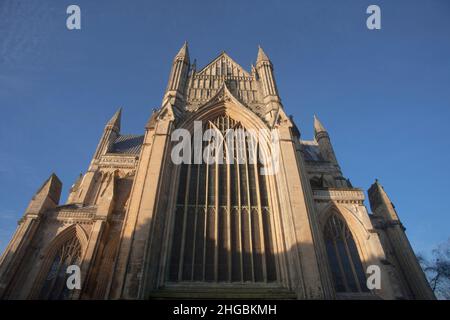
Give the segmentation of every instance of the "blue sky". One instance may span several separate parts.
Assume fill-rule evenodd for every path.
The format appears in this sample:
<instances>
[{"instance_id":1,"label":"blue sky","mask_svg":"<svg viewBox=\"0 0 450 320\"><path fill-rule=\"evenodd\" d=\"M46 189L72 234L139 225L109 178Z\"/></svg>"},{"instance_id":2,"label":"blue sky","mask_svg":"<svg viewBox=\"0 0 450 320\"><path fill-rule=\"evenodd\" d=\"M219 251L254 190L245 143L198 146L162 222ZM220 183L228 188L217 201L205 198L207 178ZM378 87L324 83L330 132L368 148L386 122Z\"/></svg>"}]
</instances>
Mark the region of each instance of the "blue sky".
<instances>
[{"instance_id":1,"label":"blue sky","mask_svg":"<svg viewBox=\"0 0 450 320\"><path fill-rule=\"evenodd\" d=\"M186 39L189 43L191 58L196 58L200 68L224 50L246 69L256 60L257 45L261 44L273 62L279 90L287 113L293 115L304 139L312 139L313 114L317 114L329 131L344 174L357 186L366 190L377 177L396 206L416 251L426 252L450 236L450 210L446 202L450 194L450 154L448 125L450 118L450 2L445 0L417 1L344 0L340 1L190 1L96 0L22 1L0 0L0 252L4 249L34 192L51 173L55 172L64 183L62 201L66 201L68 189L79 173L86 170L105 124L119 106L123 107L122 133L141 133L152 109L160 104L173 57ZM69 4L79 4L82 15L82 30L70 31L65 28L66 9ZM372 32L366 28L366 8L371 4L380 5L382 12L382 30Z\"/></svg>"}]
</instances>

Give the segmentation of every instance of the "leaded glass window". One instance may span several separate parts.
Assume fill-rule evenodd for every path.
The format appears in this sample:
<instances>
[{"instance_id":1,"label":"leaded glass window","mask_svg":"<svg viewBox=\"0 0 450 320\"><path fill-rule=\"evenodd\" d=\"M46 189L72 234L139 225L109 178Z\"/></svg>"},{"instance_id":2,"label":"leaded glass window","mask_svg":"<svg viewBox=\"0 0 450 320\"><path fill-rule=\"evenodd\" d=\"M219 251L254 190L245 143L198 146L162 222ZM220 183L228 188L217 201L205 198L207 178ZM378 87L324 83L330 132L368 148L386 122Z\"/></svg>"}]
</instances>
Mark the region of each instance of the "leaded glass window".
<instances>
[{"instance_id":1,"label":"leaded glass window","mask_svg":"<svg viewBox=\"0 0 450 320\"><path fill-rule=\"evenodd\" d=\"M366 278L362 264L359 256L357 247L352 235L347 225L343 219L336 214L332 214L328 219L324 231L324 235L328 257L333 277L336 292L365 292L369 291L366 285Z\"/></svg>"},{"instance_id":2,"label":"leaded glass window","mask_svg":"<svg viewBox=\"0 0 450 320\"><path fill-rule=\"evenodd\" d=\"M61 246L54 256L50 267L43 284L39 295L39 299L48 299L53 300L70 299L76 290L69 290L66 283L68 275L66 272L69 265L79 265L81 261L81 247L80 243L76 237L72 237Z\"/></svg>"},{"instance_id":3,"label":"leaded glass window","mask_svg":"<svg viewBox=\"0 0 450 320\"><path fill-rule=\"evenodd\" d=\"M231 144L235 152L223 148L223 162L217 161L213 164L181 164L172 242L168 274L168 281L247 282L269 282L277 280L271 228L271 213L267 191L267 177L260 174L260 165L248 159L254 155L255 145L241 124L224 114L204 124L204 130L211 129L217 130L224 139L223 145L227 145L227 129L235 129ZM225 160L232 155L234 159L233 163Z\"/></svg>"}]
</instances>

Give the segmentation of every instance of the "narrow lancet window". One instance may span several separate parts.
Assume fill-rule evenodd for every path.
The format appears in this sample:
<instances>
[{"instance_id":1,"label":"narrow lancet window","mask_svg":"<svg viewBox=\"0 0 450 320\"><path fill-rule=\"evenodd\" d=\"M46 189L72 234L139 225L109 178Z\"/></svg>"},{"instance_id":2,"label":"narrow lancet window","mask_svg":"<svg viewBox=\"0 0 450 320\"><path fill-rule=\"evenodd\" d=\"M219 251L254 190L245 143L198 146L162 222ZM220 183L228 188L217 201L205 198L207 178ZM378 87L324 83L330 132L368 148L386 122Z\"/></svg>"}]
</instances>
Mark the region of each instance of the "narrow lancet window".
<instances>
[{"instance_id":1,"label":"narrow lancet window","mask_svg":"<svg viewBox=\"0 0 450 320\"><path fill-rule=\"evenodd\" d=\"M344 220L336 214L333 213L328 219L324 231L324 235L328 257L333 277L336 292L367 292L366 279L361 261L358 252L356 244L350 231Z\"/></svg>"},{"instance_id":2,"label":"narrow lancet window","mask_svg":"<svg viewBox=\"0 0 450 320\"><path fill-rule=\"evenodd\" d=\"M66 283L68 275L66 272L68 267L71 265L79 265L81 261L81 246L77 237L72 237L71 239L65 242L55 254L46 276L39 295L39 299L59 300L64 299L70 299L75 292L75 290L71 290L67 287Z\"/></svg>"}]
</instances>

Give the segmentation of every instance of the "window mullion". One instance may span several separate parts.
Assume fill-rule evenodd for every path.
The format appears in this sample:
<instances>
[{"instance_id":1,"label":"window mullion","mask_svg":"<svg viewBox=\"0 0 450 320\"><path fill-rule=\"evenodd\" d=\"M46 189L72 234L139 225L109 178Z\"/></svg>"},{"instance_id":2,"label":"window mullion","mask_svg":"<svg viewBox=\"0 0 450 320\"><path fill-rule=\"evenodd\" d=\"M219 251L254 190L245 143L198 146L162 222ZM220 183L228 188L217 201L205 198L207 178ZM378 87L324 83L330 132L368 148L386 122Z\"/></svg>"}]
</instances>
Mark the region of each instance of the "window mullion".
<instances>
[{"instance_id":1,"label":"window mullion","mask_svg":"<svg viewBox=\"0 0 450 320\"><path fill-rule=\"evenodd\" d=\"M226 228L228 233L227 240L227 249L228 271L228 281L232 281L232 254L231 231L231 211L232 213L231 206L231 168L230 164L233 159L233 154L230 154L230 150L226 150L226 163L224 164L227 168L226 172L227 176L227 184L226 188L227 196L227 210L226 214L227 228ZM227 124L225 132L228 130L230 126L229 122L229 118L227 115ZM225 149L227 145L227 142L226 141L222 142Z\"/></svg>"},{"instance_id":2,"label":"window mullion","mask_svg":"<svg viewBox=\"0 0 450 320\"><path fill-rule=\"evenodd\" d=\"M249 225L248 229L249 235L249 243L250 251L249 253L251 265L251 272L252 280L254 283L255 279L254 260L253 257L253 245L252 232L251 209L251 201L250 196L251 196L249 179L248 160L249 159L248 155L247 140L246 133L243 129L241 132L243 136L244 155L245 159L245 165L247 194L248 217L248 221Z\"/></svg>"},{"instance_id":3,"label":"window mullion","mask_svg":"<svg viewBox=\"0 0 450 320\"><path fill-rule=\"evenodd\" d=\"M184 202L183 215L183 223L181 241L180 258L179 262L178 279L180 281L182 281L183 268L184 260L185 242L186 240L186 227L187 223L188 207L189 196L190 182L191 164L188 164L188 169L186 181L186 186Z\"/></svg>"},{"instance_id":4,"label":"window mullion","mask_svg":"<svg viewBox=\"0 0 450 320\"><path fill-rule=\"evenodd\" d=\"M218 141L215 141L215 180L214 178L215 187L214 185L215 190L214 195L215 195L214 199L215 213L214 211L215 218L215 222L214 241L215 245L214 246L214 279L216 283L218 281L219 255L219 246L218 242L219 222L220 218L219 211L219 155L222 154L218 151L219 145ZM213 129L216 130L218 129Z\"/></svg>"},{"instance_id":5,"label":"window mullion","mask_svg":"<svg viewBox=\"0 0 450 320\"><path fill-rule=\"evenodd\" d=\"M336 257L338 262L338 265L340 270L341 278L344 284L345 290L346 292L350 292L350 288L347 281L346 276L345 270L343 266L341 258L340 253L337 246L336 240L333 236L333 245L336 253Z\"/></svg>"},{"instance_id":6,"label":"window mullion","mask_svg":"<svg viewBox=\"0 0 450 320\"><path fill-rule=\"evenodd\" d=\"M206 277L206 257L207 243L208 217L209 212L208 208L209 192L209 164L210 152L208 152L207 157L207 161L205 165L206 169L205 188L205 204L204 227L204 231L203 242L204 240L203 249L203 281L205 281ZM205 147L205 143L203 143L204 148ZM210 126L207 127L210 128Z\"/></svg>"},{"instance_id":7,"label":"window mullion","mask_svg":"<svg viewBox=\"0 0 450 320\"><path fill-rule=\"evenodd\" d=\"M201 169L202 169L200 164L197 164L197 168L196 187L196 195L194 213L194 225L193 236L192 257L192 258L191 280L194 280L195 260L196 260L196 249L197 231L198 217L199 207L199 203L200 179L200 173Z\"/></svg>"},{"instance_id":8,"label":"window mullion","mask_svg":"<svg viewBox=\"0 0 450 320\"><path fill-rule=\"evenodd\" d=\"M345 249L349 260L353 276L355 280L356 285L359 292L363 292L362 291L360 284L359 279L357 275L355 267L350 251L348 247L348 244L346 240L345 234L342 235Z\"/></svg>"},{"instance_id":9,"label":"window mullion","mask_svg":"<svg viewBox=\"0 0 450 320\"><path fill-rule=\"evenodd\" d=\"M259 228L260 238L261 254L262 258L262 262L263 278L264 282L267 282L267 277L266 254L265 246L264 231L264 227L263 223L262 214L261 198L259 181L258 168L257 163L252 166L254 167L254 171L256 188L258 211ZM257 159L256 156L255 159Z\"/></svg>"},{"instance_id":10,"label":"window mullion","mask_svg":"<svg viewBox=\"0 0 450 320\"><path fill-rule=\"evenodd\" d=\"M240 262L239 260L240 267L241 283L244 279L244 275L243 256L242 222L242 216L241 193L241 185L240 170L239 166L241 165L238 160L239 156L239 137L235 134L234 135L234 142L236 154L236 163L235 168L237 171L237 178L236 185L237 183L238 206L238 210L237 214L238 218L238 228L239 228L236 232L238 239L240 255ZM235 131L236 133L240 131Z\"/></svg>"}]
</instances>

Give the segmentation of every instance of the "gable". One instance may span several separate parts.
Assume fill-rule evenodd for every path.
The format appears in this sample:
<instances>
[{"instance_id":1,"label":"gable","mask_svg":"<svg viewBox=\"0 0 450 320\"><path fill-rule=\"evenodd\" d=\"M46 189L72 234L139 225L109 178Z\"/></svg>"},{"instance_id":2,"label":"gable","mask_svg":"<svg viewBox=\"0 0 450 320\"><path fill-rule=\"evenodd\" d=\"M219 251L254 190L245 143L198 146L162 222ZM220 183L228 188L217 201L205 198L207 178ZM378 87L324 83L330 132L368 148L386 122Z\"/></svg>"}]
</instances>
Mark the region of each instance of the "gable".
<instances>
[{"instance_id":1,"label":"gable","mask_svg":"<svg viewBox=\"0 0 450 320\"><path fill-rule=\"evenodd\" d=\"M189 109L194 109L208 101L217 94L221 87L226 83L231 92L243 103L247 106L255 107L261 104L262 100L259 91L259 86L254 76L250 74L224 52L223 52L209 64L199 71L192 74L188 81L187 92L187 101Z\"/></svg>"},{"instance_id":2,"label":"gable","mask_svg":"<svg viewBox=\"0 0 450 320\"><path fill-rule=\"evenodd\" d=\"M222 76L229 77L227 76L240 77L251 77L251 75L242 67L232 59L229 55L224 52L223 51L220 55L202 69L196 73L199 75L218 76Z\"/></svg>"}]
</instances>

